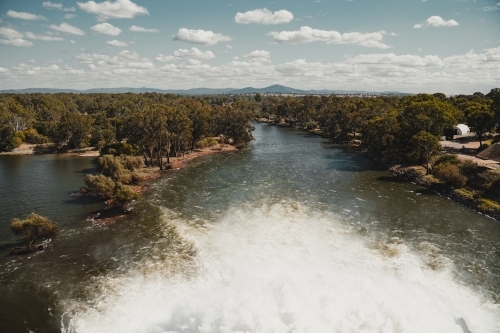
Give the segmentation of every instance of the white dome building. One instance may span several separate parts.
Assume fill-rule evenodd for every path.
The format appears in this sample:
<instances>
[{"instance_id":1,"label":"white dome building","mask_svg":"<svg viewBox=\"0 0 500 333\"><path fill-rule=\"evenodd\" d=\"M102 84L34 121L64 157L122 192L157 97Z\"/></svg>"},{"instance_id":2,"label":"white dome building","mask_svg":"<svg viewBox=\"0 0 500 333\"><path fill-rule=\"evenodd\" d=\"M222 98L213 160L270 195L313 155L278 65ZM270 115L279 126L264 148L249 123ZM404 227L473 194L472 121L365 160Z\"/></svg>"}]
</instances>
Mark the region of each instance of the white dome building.
<instances>
[{"instance_id":1,"label":"white dome building","mask_svg":"<svg viewBox=\"0 0 500 333\"><path fill-rule=\"evenodd\" d=\"M467 125L463 124L459 124L455 126L455 135L466 135L470 134L470 129Z\"/></svg>"}]
</instances>

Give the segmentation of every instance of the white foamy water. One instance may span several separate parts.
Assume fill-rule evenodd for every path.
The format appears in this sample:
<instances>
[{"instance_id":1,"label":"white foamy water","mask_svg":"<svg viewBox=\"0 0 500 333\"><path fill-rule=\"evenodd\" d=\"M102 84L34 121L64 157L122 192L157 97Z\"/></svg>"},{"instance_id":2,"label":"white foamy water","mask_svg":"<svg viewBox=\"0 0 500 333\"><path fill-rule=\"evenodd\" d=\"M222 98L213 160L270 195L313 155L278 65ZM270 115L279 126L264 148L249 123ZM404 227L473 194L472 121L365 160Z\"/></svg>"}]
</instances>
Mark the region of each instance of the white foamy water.
<instances>
[{"instance_id":1,"label":"white foamy water","mask_svg":"<svg viewBox=\"0 0 500 333\"><path fill-rule=\"evenodd\" d=\"M499 332L499 310L468 288L453 281L449 272L452 264L433 271L424 261L425 254L412 252L403 244L380 244L342 224L336 216L312 211L294 202L270 206L233 208L219 221L199 227L166 214L166 225L174 224L180 236L197 250L194 260L185 259L185 271L171 274L173 266L184 265L182 259L171 256L161 262L154 258L125 274L104 276L95 282L99 292L90 303L67 302L67 312L64 316L63 332L194 332L267 332L307 332L316 333L329 332L432 333Z\"/></svg>"}]
</instances>

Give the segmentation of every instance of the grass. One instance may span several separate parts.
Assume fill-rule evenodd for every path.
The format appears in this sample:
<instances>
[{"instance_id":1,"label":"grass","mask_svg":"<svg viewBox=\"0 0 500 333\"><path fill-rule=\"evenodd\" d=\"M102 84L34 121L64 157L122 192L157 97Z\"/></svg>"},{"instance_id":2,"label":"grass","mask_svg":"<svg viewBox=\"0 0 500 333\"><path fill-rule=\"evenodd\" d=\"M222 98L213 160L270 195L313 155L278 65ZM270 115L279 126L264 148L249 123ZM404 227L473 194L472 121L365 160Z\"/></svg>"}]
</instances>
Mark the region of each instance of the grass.
<instances>
[{"instance_id":1,"label":"grass","mask_svg":"<svg viewBox=\"0 0 500 333\"><path fill-rule=\"evenodd\" d=\"M454 192L465 197L469 199L474 199L474 196L472 192L464 188L459 188L461 189L455 189Z\"/></svg>"},{"instance_id":2,"label":"grass","mask_svg":"<svg viewBox=\"0 0 500 333\"><path fill-rule=\"evenodd\" d=\"M488 199L482 198L480 199L480 203L478 207L482 210L490 212L496 211L500 210L500 204L494 201Z\"/></svg>"}]
</instances>

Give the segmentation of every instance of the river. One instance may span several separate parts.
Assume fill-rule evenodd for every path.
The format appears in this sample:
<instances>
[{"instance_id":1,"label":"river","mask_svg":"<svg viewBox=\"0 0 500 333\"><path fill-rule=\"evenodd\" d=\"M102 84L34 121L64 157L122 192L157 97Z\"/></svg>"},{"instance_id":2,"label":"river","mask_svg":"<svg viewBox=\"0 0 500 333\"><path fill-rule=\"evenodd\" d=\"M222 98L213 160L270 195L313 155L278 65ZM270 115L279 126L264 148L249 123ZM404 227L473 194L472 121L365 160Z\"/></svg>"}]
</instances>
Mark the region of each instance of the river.
<instances>
[{"instance_id":1,"label":"river","mask_svg":"<svg viewBox=\"0 0 500 333\"><path fill-rule=\"evenodd\" d=\"M74 200L68 193L79 188L75 183L62 191L67 199L46 201L47 194L34 191L27 204L30 210L40 206L40 214L46 214L61 224L62 230L49 249L37 255L0 258L0 332L268 332L500 332L500 223L426 190L398 180L363 157L356 149L330 145L322 138L298 131L257 123L253 141L248 149L205 157L152 183L145 195L133 205L135 212L128 220L103 227L81 218L82 212L93 211L92 204ZM24 200L15 196L30 189L29 183L11 184L15 170L7 168L3 156L0 160L1 188L16 190L0 207L12 216L27 215L24 208L18 208L13 203ZM76 174L80 180L92 165L88 160L88 166L49 170L40 181L50 185L63 175ZM1 232L8 232L8 218L1 217ZM2 234L4 244L13 240ZM31 178L29 173L18 177Z\"/></svg>"}]
</instances>

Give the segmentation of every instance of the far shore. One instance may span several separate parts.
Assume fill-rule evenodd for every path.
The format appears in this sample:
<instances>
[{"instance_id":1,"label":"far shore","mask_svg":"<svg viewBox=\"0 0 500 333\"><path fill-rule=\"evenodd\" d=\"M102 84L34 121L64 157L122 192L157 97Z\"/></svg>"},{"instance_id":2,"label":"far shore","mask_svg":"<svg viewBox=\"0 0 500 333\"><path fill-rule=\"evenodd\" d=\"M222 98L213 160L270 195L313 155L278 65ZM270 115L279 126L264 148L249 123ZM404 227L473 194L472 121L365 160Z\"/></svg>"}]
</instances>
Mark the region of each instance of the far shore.
<instances>
[{"instance_id":1,"label":"far shore","mask_svg":"<svg viewBox=\"0 0 500 333\"><path fill-rule=\"evenodd\" d=\"M6 152L0 152L0 156L12 156L35 155L55 154L62 155L74 155L90 157L97 157L100 155L98 149L94 147L89 147L81 149L73 149L69 150L57 151L49 150L50 144L36 145L38 144L30 144L22 143L18 148L14 148L12 151ZM37 148L41 148L38 152Z\"/></svg>"}]
</instances>

